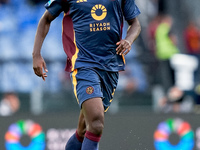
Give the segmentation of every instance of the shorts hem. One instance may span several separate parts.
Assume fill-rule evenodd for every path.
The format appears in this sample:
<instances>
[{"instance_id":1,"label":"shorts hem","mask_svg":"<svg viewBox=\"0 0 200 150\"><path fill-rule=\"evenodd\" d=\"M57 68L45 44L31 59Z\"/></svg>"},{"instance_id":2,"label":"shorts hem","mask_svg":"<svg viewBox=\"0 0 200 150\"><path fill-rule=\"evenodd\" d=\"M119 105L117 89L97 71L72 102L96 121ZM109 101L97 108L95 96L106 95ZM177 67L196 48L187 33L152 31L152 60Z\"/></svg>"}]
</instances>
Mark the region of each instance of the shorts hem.
<instances>
[{"instance_id":1,"label":"shorts hem","mask_svg":"<svg viewBox=\"0 0 200 150\"><path fill-rule=\"evenodd\" d=\"M101 98L103 102L103 98L104 97L100 96L95 95L95 96L88 97L81 101L81 103L79 100L79 108L82 109L82 106L83 102L84 102L92 98Z\"/></svg>"}]
</instances>

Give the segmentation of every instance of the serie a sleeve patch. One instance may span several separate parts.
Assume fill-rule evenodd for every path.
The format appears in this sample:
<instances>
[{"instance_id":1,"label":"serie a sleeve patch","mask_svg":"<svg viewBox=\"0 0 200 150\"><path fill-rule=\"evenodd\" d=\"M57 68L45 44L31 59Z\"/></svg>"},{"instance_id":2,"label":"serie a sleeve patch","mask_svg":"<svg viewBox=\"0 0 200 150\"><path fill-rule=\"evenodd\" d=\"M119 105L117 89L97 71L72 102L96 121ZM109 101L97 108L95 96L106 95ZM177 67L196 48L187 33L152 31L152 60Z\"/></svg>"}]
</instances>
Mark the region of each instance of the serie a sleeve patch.
<instances>
[{"instance_id":1,"label":"serie a sleeve patch","mask_svg":"<svg viewBox=\"0 0 200 150\"><path fill-rule=\"evenodd\" d=\"M62 0L50 0L45 4L45 8L50 12L50 14L56 17L60 14L63 10L61 3Z\"/></svg>"},{"instance_id":2,"label":"serie a sleeve patch","mask_svg":"<svg viewBox=\"0 0 200 150\"><path fill-rule=\"evenodd\" d=\"M55 0L49 0L46 5L47 6L49 7Z\"/></svg>"}]
</instances>

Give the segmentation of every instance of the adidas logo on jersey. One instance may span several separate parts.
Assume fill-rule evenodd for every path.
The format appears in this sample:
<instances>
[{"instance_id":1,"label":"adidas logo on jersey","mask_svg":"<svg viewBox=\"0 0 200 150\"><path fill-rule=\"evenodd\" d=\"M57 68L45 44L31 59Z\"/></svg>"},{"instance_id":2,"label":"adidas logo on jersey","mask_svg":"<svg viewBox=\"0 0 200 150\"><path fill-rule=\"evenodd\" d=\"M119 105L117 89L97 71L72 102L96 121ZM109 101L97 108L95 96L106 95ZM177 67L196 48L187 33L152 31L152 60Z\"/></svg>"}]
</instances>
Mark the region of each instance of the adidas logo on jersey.
<instances>
[{"instance_id":1,"label":"adidas logo on jersey","mask_svg":"<svg viewBox=\"0 0 200 150\"><path fill-rule=\"evenodd\" d=\"M87 0L77 0L76 3L87 2Z\"/></svg>"}]
</instances>

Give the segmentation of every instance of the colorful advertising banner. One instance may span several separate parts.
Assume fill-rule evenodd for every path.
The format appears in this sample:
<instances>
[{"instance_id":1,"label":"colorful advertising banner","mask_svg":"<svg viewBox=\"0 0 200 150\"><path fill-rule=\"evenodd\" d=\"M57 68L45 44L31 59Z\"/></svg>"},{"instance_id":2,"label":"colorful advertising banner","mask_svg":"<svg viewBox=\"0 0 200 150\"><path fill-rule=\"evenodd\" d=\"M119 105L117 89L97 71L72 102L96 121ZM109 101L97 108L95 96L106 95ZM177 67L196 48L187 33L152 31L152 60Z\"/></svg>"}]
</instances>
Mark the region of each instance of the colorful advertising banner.
<instances>
[{"instance_id":1,"label":"colorful advertising banner","mask_svg":"<svg viewBox=\"0 0 200 150\"><path fill-rule=\"evenodd\" d=\"M120 113L113 115L106 114L104 132L100 144L100 150L170 150L200 150L200 124L199 115L191 114L164 114L129 112L120 112ZM78 113L67 113L65 114L49 114L40 116L24 115L18 115L10 117L0 117L0 149L3 150L64 150L66 143L72 134L75 132L78 120Z\"/></svg>"}]
</instances>

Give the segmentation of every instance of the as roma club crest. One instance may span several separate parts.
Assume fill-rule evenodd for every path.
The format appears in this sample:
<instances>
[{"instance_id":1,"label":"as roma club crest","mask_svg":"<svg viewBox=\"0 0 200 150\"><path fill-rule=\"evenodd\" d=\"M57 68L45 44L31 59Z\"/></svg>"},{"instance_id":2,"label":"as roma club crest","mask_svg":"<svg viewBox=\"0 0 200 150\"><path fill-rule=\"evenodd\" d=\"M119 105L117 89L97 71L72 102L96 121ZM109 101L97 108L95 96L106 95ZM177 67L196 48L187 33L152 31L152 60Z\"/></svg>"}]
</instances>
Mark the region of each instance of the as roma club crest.
<instances>
[{"instance_id":1,"label":"as roma club crest","mask_svg":"<svg viewBox=\"0 0 200 150\"><path fill-rule=\"evenodd\" d=\"M86 93L88 94L92 94L94 92L94 88L90 86L88 88L87 86Z\"/></svg>"}]
</instances>

